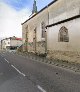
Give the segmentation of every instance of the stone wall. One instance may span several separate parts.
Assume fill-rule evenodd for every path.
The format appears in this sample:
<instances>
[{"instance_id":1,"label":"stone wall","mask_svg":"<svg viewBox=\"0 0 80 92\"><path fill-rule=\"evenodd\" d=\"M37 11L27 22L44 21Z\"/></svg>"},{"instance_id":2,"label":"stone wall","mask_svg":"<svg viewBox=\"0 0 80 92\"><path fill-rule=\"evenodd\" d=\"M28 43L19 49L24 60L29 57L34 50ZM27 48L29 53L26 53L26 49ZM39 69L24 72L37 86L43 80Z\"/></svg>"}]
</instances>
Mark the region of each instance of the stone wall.
<instances>
[{"instance_id":1,"label":"stone wall","mask_svg":"<svg viewBox=\"0 0 80 92\"><path fill-rule=\"evenodd\" d=\"M40 54L44 54L45 52L45 41L40 41L36 43L37 53Z\"/></svg>"},{"instance_id":2,"label":"stone wall","mask_svg":"<svg viewBox=\"0 0 80 92\"><path fill-rule=\"evenodd\" d=\"M34 52L34 49L33 42L28 42L28 52Z\"/></svg>"},{"instance_id":3,"label":"stone wall","mask_svg":"<svg viewBox=\"0 0 80 92\"><path fill-rule=\"evenodd\" d=\"M68 51L57 51L59 50L50 51L49 49L48 53L47 58L51 59L55 59L64 60L71 62L80 63L80 52L76 52Z\"/></svg>"},{"instance_id":4,"label":"stone wall","mask_svg":"<svg viewBox=\"0 0 80 92\"><path fill-rule=\"evenodd\" d=\"M45 52L45 41L38 41L40 42L36 42L36 53L40 54L44 54ZM29 43L28 44L28 52L33 52L34 54L35 50L35 47L33 43L33 42Z\"/></svg>"}]
</instances>

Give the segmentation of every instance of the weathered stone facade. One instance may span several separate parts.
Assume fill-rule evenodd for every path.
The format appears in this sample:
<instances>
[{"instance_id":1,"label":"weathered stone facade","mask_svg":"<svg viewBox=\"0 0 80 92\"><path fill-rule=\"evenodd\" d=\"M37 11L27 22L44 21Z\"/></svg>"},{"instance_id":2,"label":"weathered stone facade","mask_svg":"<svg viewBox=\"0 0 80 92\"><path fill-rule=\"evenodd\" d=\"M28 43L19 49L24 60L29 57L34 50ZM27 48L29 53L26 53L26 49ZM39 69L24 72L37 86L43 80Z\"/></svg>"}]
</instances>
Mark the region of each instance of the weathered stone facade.
<instances>
[{"instance_id":1,"label":"weathered stone facade","mask_svg":"<svg viewBox=\"0 0 80 92\"><path fill-rule=\"evenodd\" d=\"M33 43L34 42L28 43L27 49L28 47L28 52L31 52L41 54L45 53L45 41L41 41L43 42L36 42L36 51Z\"/></svg>"},{"instance_id":2,"label":"weathered stone facade","mask_svg":"<svg viewBox=\"0 0 80 92\"><path fill-rule=\"evenodd\" d=\"M56 50L52 51L48 51L48 54L47 58L55 60L54 59L64 60L65 62L65 60L69 62L71 62L80 63L80 52L68 51L61 51Z\"/></svg>"},{"instance_id":3,"label":"weathered stone facade","mask_svg":"<svg viewBox=\"0 0 80 92\"><path fill-rule=\"evenodd\" d=\"M39 41L41 42L37 42L36 45L37 49L37 53L42 54L46 53L45 52L45 41Z\"/></svg>"},{"instance_id":4,"label":"weathered stone facade","mask_svg":"<svg viewBox=\"0 0 80 92\"><path fill-rule=\"evenodd\" d=\"M79 55L80 51L80 0L56 0L58 1L54 1L47 6L36 14L31 17L23 23L22 24L22 29L23 43L25 43L26 39L26 31L27 33L27 40L31 45L28 44L28 51L32 52L43 53L47 52L47 57L55 58L59 58L59 59L72 61L76 62L77 59L79 60L77 62L80 61L80 57L79 59L80 53ZM44 21L46 27L45 28L46 33L45 36L44 40L43 41L42 34L42 29L41 25ZM28 28L27 30L25 29L28 25ZM62 27L62 31L60 31L60 30ZM58 32L64 32L62 33L58 34L60 33ZM36 32L33 31L36 29ZM64 27L65 30L63 30ZM58 38L61 37L63 38ZM28 30L28 33L27 31Z\"/></svg>"},{"instance_id":5,"label":"weathered stone facade","mask_svg":"<svg viewBox=\"0 0 80 92\"><path fill-rule=\"evenodd\" d=\"M34 49L33 42L29 43L28 44L28 52L33 52L34 54Z\"/></svg>"}]
</instances>

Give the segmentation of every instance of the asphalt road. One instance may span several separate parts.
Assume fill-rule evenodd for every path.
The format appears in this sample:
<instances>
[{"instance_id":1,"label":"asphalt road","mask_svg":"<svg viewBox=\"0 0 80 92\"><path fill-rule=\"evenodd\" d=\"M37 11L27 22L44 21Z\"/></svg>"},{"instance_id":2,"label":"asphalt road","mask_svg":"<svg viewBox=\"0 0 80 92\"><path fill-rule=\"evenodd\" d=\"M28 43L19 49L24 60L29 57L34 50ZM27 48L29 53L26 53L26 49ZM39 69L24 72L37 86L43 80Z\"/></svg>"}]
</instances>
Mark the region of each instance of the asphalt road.
<instances>
[{"instance_id":1,"label":"asphalt road","mask_svg":"<svg viewBox=\"0 0 80 92\"><path fill-rule=\"evenodd\" d=\"M80 92L80 73L75 72L71 70L58 67L45 64L46 63L37 62L35 61L20 55L14 54L16 53L10 53L6 52L4 53L0 53L0 92Z\"/></svg>"}]
</instances>

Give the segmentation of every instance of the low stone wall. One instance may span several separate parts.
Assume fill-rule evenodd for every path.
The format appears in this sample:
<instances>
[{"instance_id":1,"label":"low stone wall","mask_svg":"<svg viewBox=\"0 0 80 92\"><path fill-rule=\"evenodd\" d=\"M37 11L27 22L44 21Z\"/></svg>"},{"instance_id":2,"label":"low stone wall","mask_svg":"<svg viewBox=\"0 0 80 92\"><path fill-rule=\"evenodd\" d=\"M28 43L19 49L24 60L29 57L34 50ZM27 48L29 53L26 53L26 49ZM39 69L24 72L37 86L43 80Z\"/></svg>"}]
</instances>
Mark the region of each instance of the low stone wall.
<instances>
[{"instance_id":1,"label":"low stone wall","mask_svg":"<svg viewBox=\"0 0 80 92\"><path fill-rule=\"evenodd\" d=\"M44 54L45 52L45 41L39 41L41 42L37 42L36 45L36 50L38 54Z\"/></svg>"},{"instance_id":2,"label":"low stone wall","mask_svg":"<svg viewBox=\"0 0 80 92\"><path fill-rule=\"evenodd\" d=\"M32 43L28 43L28 52L34 52L33 45L33 41Z\"/></svg>"},{"instance_id":3,"label":"low stone wall","mask_svg":"<svg viewBox=\"0 0 80 92\"><path fill-rule=\"evenodd\" d=\"M76 52L68 51L48 51L47 58L51 59L55 59L64 60L71 62L80 63L80 52Z\"/></svg>"},{"instance_id":4,"label":"low stone wall","mask_svg":"<svg viewBox=\"0 0 80 92\"><path fill-rule=\"evenodd\" d=\"M45 53L45 41L39 41L41 42L36 42L36 53L41 54ZM33 52L34 53L35 52L34 48L35 49L33 42L32 43L28 43L28 52Z\"/></svg>"}]
</instances>

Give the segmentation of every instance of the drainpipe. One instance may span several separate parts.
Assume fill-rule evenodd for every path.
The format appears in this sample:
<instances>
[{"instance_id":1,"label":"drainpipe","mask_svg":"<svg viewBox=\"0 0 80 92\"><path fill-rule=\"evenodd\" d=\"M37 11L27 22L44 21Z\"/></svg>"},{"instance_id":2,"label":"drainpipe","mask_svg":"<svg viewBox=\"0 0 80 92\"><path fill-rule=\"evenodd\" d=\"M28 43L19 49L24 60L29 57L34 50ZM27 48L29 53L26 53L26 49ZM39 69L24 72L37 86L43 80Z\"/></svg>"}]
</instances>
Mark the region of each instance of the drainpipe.
<instances>
[{"instance_id":1,"label":"drainpipe","mask_svg":"<svg viewBox=\"0 0 80 92\"><path fill-rule=\"evenodd\" d=\"M47 55L47 34L48 28L46 28L45 35L45 52ZM49 24L49 14L48 5L47 7L47 11L48 21L48 26Z\"/></svg>"},{"instance_id":2,"label":"drainpipe","mask_svg":"<svg viewBox=\"0 0 80 92\"><path fill-rule=\"evenodd\" d=\"M28 25L26 28L26 44L25 42L26 46L26 52L28 52L28 45L27 47L28 40L27 36L28 32Z\"/></svg>"},{"instance_id":3,"label":"drainpipe","mask_svg":"<svg viewBox=\"0 0 80 92\"><path fill-rule=\"evenodd\" d=\"M35 38L35 48L34 46L35 50L35 54L36 52L36 44L37 40L36 35L36 27L34 30L35 36L34 40Z\"/></svg>"},{"instance_id":4,"label":"drainpipe","mask_svg":"<svg viewBox=\"0 0 80 92\"><path fill-rule=\"evenodd\" d=\"M45 31L45 54L47 54L47 31Z\"/></svg>"}]
</instances>

